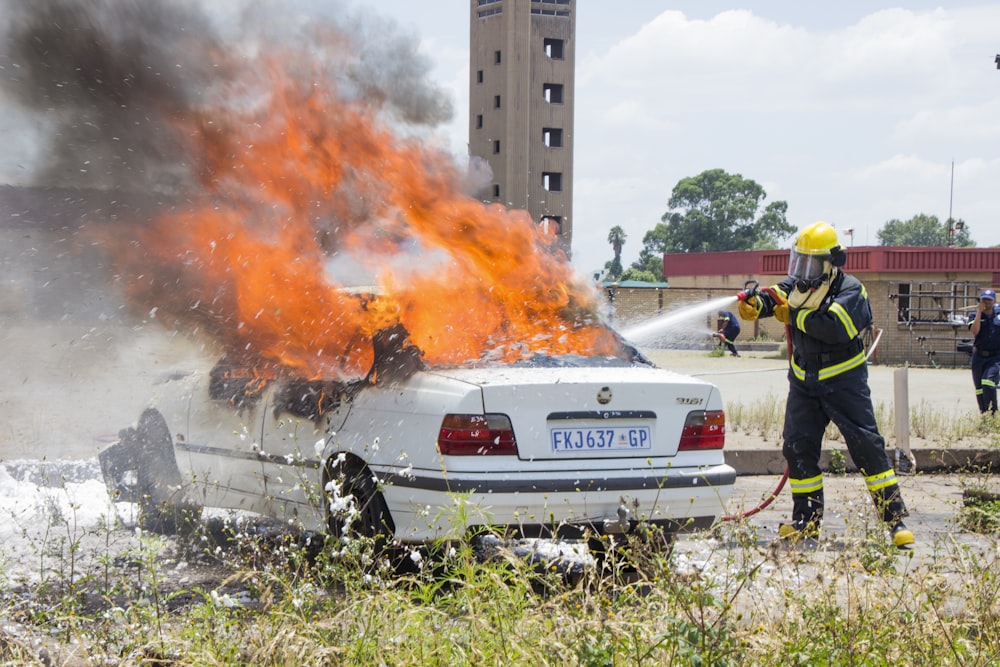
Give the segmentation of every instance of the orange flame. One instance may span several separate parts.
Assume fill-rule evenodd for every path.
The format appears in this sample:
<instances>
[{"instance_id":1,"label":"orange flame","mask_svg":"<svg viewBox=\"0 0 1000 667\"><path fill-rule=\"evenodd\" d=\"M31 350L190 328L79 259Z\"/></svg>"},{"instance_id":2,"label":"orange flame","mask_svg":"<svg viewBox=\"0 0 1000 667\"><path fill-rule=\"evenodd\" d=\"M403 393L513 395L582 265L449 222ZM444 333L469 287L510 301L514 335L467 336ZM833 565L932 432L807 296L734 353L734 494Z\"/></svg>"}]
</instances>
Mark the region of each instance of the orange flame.
<instances>
[{"instance_id":1,"label":"orange flame","mask_svg":"<svg viewBox=\"0 0 1000 667\"><path fill-rule=\"evenodd\" d=\"M371 364L371 338L377 330L401 322L429 365L458 364L487 357L510 361L537 353L621 355L616 336L599 322L595 290L578 278L550 236L523 213L481 203L461 193L461 176L450 158L413 139L395 135L374 105L344 99L318 70L285 57L281 67L272 62L258 85L233 86L231 101L205 113L190 126L178 128L198 160L204 195L189 206L165 213L119 246L119 267L128 281L131 296L174 326L211 335L231 357L266 362L310 378L363 375ZM343 290L351 277L333 275L338 262L344 256L377 268L378 298L371 300ZM289 71L313 73L312 77L289 77Z\"/></svg>"}]
</instances>

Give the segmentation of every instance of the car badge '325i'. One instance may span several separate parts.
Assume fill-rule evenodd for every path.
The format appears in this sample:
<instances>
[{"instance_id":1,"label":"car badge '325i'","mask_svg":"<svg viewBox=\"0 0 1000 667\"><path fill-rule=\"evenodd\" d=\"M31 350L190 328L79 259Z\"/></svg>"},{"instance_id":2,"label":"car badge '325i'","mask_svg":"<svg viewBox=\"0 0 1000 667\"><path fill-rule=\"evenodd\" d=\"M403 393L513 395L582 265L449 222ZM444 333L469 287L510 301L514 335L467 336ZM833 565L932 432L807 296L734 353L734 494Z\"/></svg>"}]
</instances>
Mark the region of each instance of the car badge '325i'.
<instances>
[{"instance_id":1,"label":"car badge '325i'","mask_svg":"<svg viewBox=\"0 0 1000 667\"><path fill-rule=\"evenodd\" d=\"M598 403L602 405L606 405L611 402L612 398L612 393L610 387L604 386L599 391L597 395L597 399Z\"/></svg>"}]
</instances>

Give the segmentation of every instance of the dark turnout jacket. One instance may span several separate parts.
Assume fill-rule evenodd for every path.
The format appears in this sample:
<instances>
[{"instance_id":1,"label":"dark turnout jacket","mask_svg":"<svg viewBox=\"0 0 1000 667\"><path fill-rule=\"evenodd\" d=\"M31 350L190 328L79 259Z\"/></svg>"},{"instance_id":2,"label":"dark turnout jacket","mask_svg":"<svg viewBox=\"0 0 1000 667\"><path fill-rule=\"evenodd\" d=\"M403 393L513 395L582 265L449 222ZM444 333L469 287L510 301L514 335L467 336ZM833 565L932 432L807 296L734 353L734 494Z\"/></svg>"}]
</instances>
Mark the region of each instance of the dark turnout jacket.
<instances>
[{"instance_id":1,"label":"dark turnout jacket","mask_svg":"<svg viewBox=\"0 0 1000 667\"><path fill-rule=\"evenodd\" d=\"M861 333L872 324L873 316L866 289L857 278L839 271L832 281L827 295L817 308L789 309L789 324L792 349L791 370L796 379L804 380L809 376L822 381L863 365L866 361ZM772 316L776 301L766 293L761 293L763 307L759 316ZM774 286L784 299L794 290L795 279L788 278Z\"/></svg>"}]
</instances>

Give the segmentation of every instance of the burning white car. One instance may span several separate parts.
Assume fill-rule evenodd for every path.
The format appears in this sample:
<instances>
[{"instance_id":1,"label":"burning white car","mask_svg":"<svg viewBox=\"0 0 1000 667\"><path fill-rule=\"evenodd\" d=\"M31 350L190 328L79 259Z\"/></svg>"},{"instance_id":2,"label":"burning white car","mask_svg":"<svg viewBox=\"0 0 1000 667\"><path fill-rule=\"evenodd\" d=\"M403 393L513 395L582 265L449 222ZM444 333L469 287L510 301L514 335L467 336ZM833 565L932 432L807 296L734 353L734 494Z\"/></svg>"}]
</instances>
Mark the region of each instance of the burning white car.
<instances>
[{"instance_id":1,"label":"burning white car","mask_svg":"<svg viewBox=\"0 0 1000 667\"><path fill-rule=\"evenodd\" d=\"M575 537L634 532L639 526L659 526L665 534L710 526L722 514L737 475L723 459L725 429L722 397L712 384L655 367L632 349L628 357L540 356L505 364L426 368L402 330L390 330L375 338L376 362L368 376L354 381L310 381L292 378L263 379L224 359L210 372L178 373L162 385L162 395L101 459L109 487L139 500L148 526L170 524L176 511L207 506L251 511L282 520L293 520L304 529L359 534L406 544L458 538L485 528L508 535Z\"/></svg>"}]
</instances>

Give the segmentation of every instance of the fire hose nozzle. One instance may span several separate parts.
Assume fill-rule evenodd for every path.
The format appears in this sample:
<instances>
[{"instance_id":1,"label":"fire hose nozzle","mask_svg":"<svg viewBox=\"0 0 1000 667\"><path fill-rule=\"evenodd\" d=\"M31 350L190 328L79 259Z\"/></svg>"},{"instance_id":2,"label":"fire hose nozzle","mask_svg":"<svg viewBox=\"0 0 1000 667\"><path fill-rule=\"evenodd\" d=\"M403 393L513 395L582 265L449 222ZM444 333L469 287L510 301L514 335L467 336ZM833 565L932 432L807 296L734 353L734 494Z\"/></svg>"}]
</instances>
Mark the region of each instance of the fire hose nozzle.
<instances>
[{"instance_id":1,"label":"fire hose nozzle","mask_svg":"<svg viewBox=\"0 0 1000 667\"><path fill-rule=\"evenodd\" d=\"M737 301L744 301L757 296L760 290L758 281L752 279L745 282L744 289L736 294Z\"/></svg>"}]
</instances>

